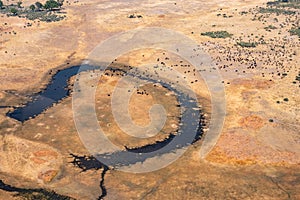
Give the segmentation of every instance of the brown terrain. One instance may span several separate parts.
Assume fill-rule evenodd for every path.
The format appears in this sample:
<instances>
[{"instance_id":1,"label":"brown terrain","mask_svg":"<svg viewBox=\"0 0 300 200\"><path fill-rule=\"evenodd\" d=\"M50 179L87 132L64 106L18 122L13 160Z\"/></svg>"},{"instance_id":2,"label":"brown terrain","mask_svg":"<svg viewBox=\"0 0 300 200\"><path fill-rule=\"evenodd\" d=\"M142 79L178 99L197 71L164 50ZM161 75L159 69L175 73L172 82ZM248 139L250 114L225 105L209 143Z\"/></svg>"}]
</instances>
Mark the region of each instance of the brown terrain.
<instances>
[{"instance_id":1,"label":"brown terrain","mask_svg":"<svg viewBox=\"0 0 300 200\"><path fill-rule=\"evenodd\" d=\"M43 191L52 191L69 199L98 199L103 193L103 188L99 187L103 180L107 193L104 199L300 199L300 82L294 80L300 73L300 41L298 36L288 33L294 23L299 26L300 8L294 15L259 13L259 7L266 7L267 0L203 1L150 0L136 1L81 0L65 2L62 11L66 13L66 18L57 22L32 21L27 19L0 14L0 180L11 187L31 189L43 188ZM203 160L199 155L202 139L190 146L183 156L168 166L157 171L146 173L128 173L112 169L96 168L82 171L74 162L72 155L90 156L89 152L81 142L74 123L71 96L65 98L36 117L22 123L5 115L14 108L9 106L20 106L29 101L31 95L44 89L54 74L59 70L80 64L99 43L120 32L142 27L162 27L183 33L197 42L211 55L223 78L226 96L226 117L220 137L211 152ZM134 122L142 127L150 122L148 112L152 105L158 103L162 104L166 110L167 120L164 127L156 136L145 139L133 138L122 132L113 119L110 102L113 89L121 76L109 71L100 79L96 92L96 111L99 122L110 140L122 149L142 146L166 139L169 133L176 133L180 122L178 118L180 114L175 95L166 88L149 84L139 88L139 93L134 93L129 103L129 112ZM156 63L161 69L165 66L190 64L178 56L162 50L143 49L133 51L119 56L111 66L120 67L124 65L137 66L148 63ZM209 92L203 79L187 73L187 80L199 80L188 85L195 91L208 125L204 127L204 137L209 125L211 109ZM3 190L1 185L0 199L60 199L43 195L36 197L29 192ZM212 38L200 34L206 32L224 30L233 35L227 38ZM257 46L253 48L237 46L237 41L258 42ZM28 6L36 1L24 1L23 6ZM141 18L129 18L131 14L141 15ZM178 71L184 75L185 69L178 67ZM277 27L276 29L266 30L269 25Z\"/></svg>"}]
</instances>

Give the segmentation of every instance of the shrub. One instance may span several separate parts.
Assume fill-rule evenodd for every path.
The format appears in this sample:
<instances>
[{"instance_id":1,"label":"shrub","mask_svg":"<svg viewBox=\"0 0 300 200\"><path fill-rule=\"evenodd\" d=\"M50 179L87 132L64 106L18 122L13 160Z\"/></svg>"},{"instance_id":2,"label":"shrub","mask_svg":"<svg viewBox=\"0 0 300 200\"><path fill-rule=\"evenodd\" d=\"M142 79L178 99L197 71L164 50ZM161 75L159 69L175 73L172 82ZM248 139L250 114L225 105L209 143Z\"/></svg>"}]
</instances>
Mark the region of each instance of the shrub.
<instances>
[{"instance_id":1,"label":"shrub","mask_svg":"<svg viewBox=\"0 0 300 200\"><path fill-rule=\"evenodd\" d=\"M40 19L41 21L50 22L60 21L61 20L65 18L62 16L61 16L54 14L45 14L47 15L43 15Z\"/></svg>"},{"instance_id":2,"label":"shrub","mask_svg":"<svg viewBox=\"0 0 300 200\"><path fill-rule=\"evenodd\" d=\"M22 8L21 4L22 6L22 2L20 0L18 3L17 1L17 6L18 8Z\"/></svg>"},{"instance_id":3,"label":"shrub","mask_svg":"<svg viewBox=\"0 0 300 200\"><path fill-rule=\"evenodd\" d=\"M64 0L49 0L45 3L44 7L43 4L39 2L34 3L27 7L19 9L18 7L22 7L21 6L22 1L19 1L18 5L16 5L12 4L5 7L5 9L1 10L0 11L2 13L8 14L6 15L8 16L17 16L22 18L26 18L30 20L34 20L39 19L37 20L49 22L59 21L65 18L66 16L59 15L54 11L58 11L61 5L62 7ZM0 0L0 8L1 6L2 0ZM59 8L55 10L54 9L54 8ZM42 9L43 7L47 9Z\"/></svg>"},{"instance_id":4,"label":"shrub","mask_svg":"<svg viewBox=\"0 0 300 200\"><path fill-rule=\"evenodd\" d=\"M48 22L52 22L59 21L65 18L62 16L61 16L54 14L50 14L46 11L41 11L39 12L33 12L27 13L26 18L30 20L33 20L38 19L42 21Z\"/></svg>"},{"instance_id":5,"label":"shrub","mask_svg":"<svg viewBox=\"0 0 300 200\"><path fill-rule=\"evenodd\" d=\"M272 25L270 25L266 27L263 28L267 31L270 31L278 28Z\"/></svg>"},{"instance_id":6,"label":"shrub","mask_svg":"<svg viewBox=\"0 0 300 200\"><path fill-rule=\"evenodd\" d=\"M60 8L63 6L64 0L57 0L57 2Z\"/></svg>"},{"instance_id":7,"label":"shrub","mask_svg":"<svg viewBox=\"0 0 300 200\"><path fill-rule=\"evenodd\" d=\"M39 2L36 2L35 5L39 11L41 8L43 8L43 4Z\"/></svg>"},{"instance_id":8,"label":"shrub","mask_svg":"<svg viewBox=\"0 0 300 200\"><path fill-rule=\"evenodd\" d=\"M233 35L231 34L226 31L217 31L215 32L209 32L201 33L201 35L206 36L208 36L212 38L225 38L230 37Z\"/></svg>"},{"instance_id":9,"label":"shrub","mask_svg":"<svg viewBox=\"0 0 300 200\"><path fill-rule=\"evenodd\" d=\"M300 27L296 28L293 28L289 31L291 35L297 35L300 39Z\"/></svg>"},{"instance_id":10,"label":"shrub","mask_svg":"<svg viewBox=\"0 0 300 200\"><path fill-rule=\"evenodd\" d=\"M36 7L34 7L36 6L32 4L32 6L31 4L29 8L33 11L34 11Z\"/></svg>"},{"instance_id":11,"label":"shrub","mask_svg":"<svg viewBox=\"0 0 300 200\"><path fill-rule=\"evenodd\" d=\"M293 11L287 10L275 8L260 8L259 12L262 13L274 13L278 15L280 14L289 15L293 15L297 12Z\"/></svg>"},{"instance_id":12,"label":"shrub","mask_svg":"<svg viewBox=\"0 0 300 200\"><path fill-rule=\"evenodd\" d=\"M244 42L240 41L242 42L237 42L238 45L242 47L253 48L257 46L257 43L251 42Z\"/></svg>"},{"instance_id":13,"label":"shrub","mask_svg":"<svg viewBox=\"0 0 300 200\"><path fill-rule=\"evenodd\" d=\"M284 8L287 8L300 9L300 1L298 0L299 1L295 0L280 0L276 1L268 2L267 3L268 6L272 6Z\"/></svg>"},{"instance_id":14,"label":"shrub","mask_svg":"<svg viewBox=\"0 0 300 200\"><path fill-rule=\"evenodd\" d=\"M18 11L16 8L11 8L10 11L13 15L17 15Z\"/></svg>"},{"instance_id":15,"label":"shrub","mask_svg":"<svg viewBox=\"0 0 300 200\"><path fill-rule=\"evenodd\" d=\"M300 82L300 72L299 72L298 76L296 76L295 80Z\"/></svg>"}]
</instances>

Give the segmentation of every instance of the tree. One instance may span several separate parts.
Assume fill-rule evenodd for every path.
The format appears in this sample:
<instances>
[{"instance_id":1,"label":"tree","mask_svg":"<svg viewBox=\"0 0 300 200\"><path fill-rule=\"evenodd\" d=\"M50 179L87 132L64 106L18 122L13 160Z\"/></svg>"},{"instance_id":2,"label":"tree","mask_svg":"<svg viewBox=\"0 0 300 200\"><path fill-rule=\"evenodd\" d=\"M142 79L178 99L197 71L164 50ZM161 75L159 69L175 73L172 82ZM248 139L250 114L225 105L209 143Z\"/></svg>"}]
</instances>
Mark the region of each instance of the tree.
<instances>
[{"instance_id":1,"label":"tree","mask_svg":"<svg viewBox=\"0 0 300 200\"><path fill-rule=\"evenodd\" d=\"M10 11L13 15L16 15L18 11L16 8L11 8Z\"/></svg>"},{"instance_id":2,"label":"tree","mask_svg":"<svg viewBox=\"0 0 300 200\"><path fill-rule=\"evenodd\" d=\"M49 10L53 10L55 8L59 8L60 7L58 2L57 2L54 0L50 0L46 1L46 2L44 6L45 9Z\"/></svg>"},{"instance_id":3,"label":"tree","mask_svg":"<svg viewBox=\"0 0 300 200\"><path fill-rule=\"evenodd\" d=\"M0 0L0 8L1 10L3 6L3 2Z\"/></svg>"},{"instance_id":4,"label":"tree","mask_svg":"<svg viewBox=\"0 0 300 200\"><path fill-rule=\"evenodd\" d=\"M43 6L43 4L39 2L36 2L35 5L38 10L40 10Z\"/></svg>"},{"instance_id":5,"label":"tree","mask_svg":"<svg viewBox=\"0 0 300 200\"><path fill-rule=\"evenodd\" d=\"M33 11L34 11L36 7L35 6L33 3L32 6L31 4L29 8Z\"/></svg>"}]
</instances>

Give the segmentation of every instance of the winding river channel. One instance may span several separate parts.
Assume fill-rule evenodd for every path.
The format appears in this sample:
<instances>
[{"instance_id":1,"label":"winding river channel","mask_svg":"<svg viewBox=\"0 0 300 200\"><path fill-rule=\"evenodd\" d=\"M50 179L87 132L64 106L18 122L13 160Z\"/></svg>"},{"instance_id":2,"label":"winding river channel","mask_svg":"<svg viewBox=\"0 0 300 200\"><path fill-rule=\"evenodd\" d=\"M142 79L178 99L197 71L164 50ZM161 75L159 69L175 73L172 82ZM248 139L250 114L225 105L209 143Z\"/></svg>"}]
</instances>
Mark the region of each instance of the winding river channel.
<instances>
[{"instance_id":1,"label":"winding river channel","mask_svg":"<svg viewBox=\"0 0 300 200\"><path fill-rule=\"evenodd\" d=\"M106 166L129 166L137 163L138 162L144 162L146 159L172 152L172 151L186 147L200 139L203 133L202 128L204 118L198 104L196 99L186 94L179 89L164 81L160 81L161 85L169 90L173 91L181 108L181 116L178 116L180 120L180 125L176 134L170 132L169 135L165 140L139 147L133 148L129 148L111 153L97 155L93 155L99 160L99 162L94 159L85 159L86 157L77 156L73 154L74 159L73 164L78 167L84 170L95 169L104 169L101 178L100 186L102 191L101 199L107 194L104 185L104 176L106 171L110 169ZM36 94L32 94L32 99L23 106L15 108L14 110L7 113L7 116L17 120L23 122L37 116L47 109L63 100L63 99L71 94L69 83L70 78L83 71L89 71L97 69L97 67L88 65L83 68L80 66L74 66L58 71L53 77L45 89ZM157 83L157 80L138 74L133 74L127 73L128 76L133 76L151 83Z\"/></svg>"},{"instance_id":2,"label":"winding river channel","mask_svg":"<svg viewBox=\"0 0 300 200\"><path fill-rule=\"evenodd\" d=\"M179 90L168 83L160 81L161 85L169 90L173 91L175 93L180 106L184 108L185 112L181 113L180 120L186 120L181 122L178 131L181 134L174 135L170 133L169 137L163 141L158 142L154 144L150 144L139 148L130 149L126 148L127 152L142 153L147 153L156 152L164 146L166 145L170 146L163 153L169 152L174 149L184 147L192 143L201 138L202 132L201 124L203 117L200 110L198 109L197 100ZM79 64L78 66L74 66L61 70L54 74L46 88L38 93L32 95L32 99L23 106L15 108L13 111L7 113L7 116L22 122L29 120L37 116L47 109L58 103L66 97L70 95L70 91L69 82L70 78L80 73L78 72L96 70L97 66L86 65L83 67ZM157 80L138 74L132 74L128 73L127 75L136 77L153 83L157 83ZM114 157L120 154L120 152L116 152L115 154L111 154L109 160L111 160L110 164L114 163ZM135 160L129 160L121 165L127 165L135 163ZM138 156L140 161L144 160L143 156ZM114 71L122 71L122 69L110 69ZM134 158L136 161L137 157Z\"/></svg>"}]
</instances>

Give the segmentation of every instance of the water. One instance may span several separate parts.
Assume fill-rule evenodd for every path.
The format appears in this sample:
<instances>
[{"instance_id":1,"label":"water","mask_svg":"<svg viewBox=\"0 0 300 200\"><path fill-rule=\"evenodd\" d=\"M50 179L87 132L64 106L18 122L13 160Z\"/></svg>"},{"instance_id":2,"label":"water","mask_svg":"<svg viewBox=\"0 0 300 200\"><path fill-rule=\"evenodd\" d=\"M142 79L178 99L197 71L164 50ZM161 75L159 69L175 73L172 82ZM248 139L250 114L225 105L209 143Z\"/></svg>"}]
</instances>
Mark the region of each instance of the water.
<instances>
[{"instance_id":1,"label":"water","mask_svg":"<svg viewBox=\"0 0 300 200\"><path fill-rule=\"evenodd\" d=\"M58 71L52 78L50 82L45 89L38 93L32 96L32 100L27 103L23 106L15 109L11 112L7 113L7 117L8 116L21 122L28 120L35 117L40 114L44 111L52 106L56 103L58 103L64 98L70 95L70 90L68 87L70 78L78 73L80 66L72 66L72 67ZM90 66L87 70L91 70L97 67Z\"/></svg>"},{"instance_id":2,"label":"water","mask_svg":"<svg viewBox=\"0 0 300 200\"><path fill-rule=\"evenodd\" d=\"M93 157L88 158L84 157L80 157L73 155L74 159L73 163L85 171L91 169L103 169L101 176L100 186L102 193L99 199L101 199L106 196L107 192L104 183L104 176L108 169L107 165L129 166L138 162L142 162L151 157L171 152L176 149L183 148L200 139L203 133L202 128L203 116L200 111L192 108L198 108L197 100L193 98L181 91L173 88L170 84L161 82L162 86L176 93L177 100L185 110L180 117L180 126L177 134L170 133L169 137L162 141L131 149L127 147L125 151L118 151L111 154L97 155L98 160ZM75 66L59 71L52 77L50 82L44 90L32 96L32 100L27 103L22 107L17 108L11 112L7 113L8 116L22 122L28 120L37 116L50 107L59 102L64 98L70 95L69 81L71 77L79 73L79 70L82 70L81 66ZM71 199L70 197L62 196L53 192L49 192L42 189L29 189L17 188L7 185L0 180L0 189L10 192L16 192L24 194L32 194L34 192L38 192L45 196L55 197L55 199ZM157 80L135 74L126 74L146 80L155 84ZM97 69L97 67L92 66L88 66L84 68L84 71ZM103 158L106 158L104 163L100 162Z\"/></svg>"},{"instance_id":3,"label":"water","mask_svg":"<svg viewBox=\"0 0 300 200\"><path fill-rule=\"evenodd\" d=\"M40 188L34 189L21 188L12 186L5 183L1 180L0 181L0 190L4 190L2 191L17 193L15 196L19 196L23 197L27 199L46 199L65 200L75 200L75 199L70 197L58 194L56 192L43 189Z\"/></svg>"},{"instance_id":4,"label":"water","mask_svg":"<svg viewBox=\"0 0 300 200\"><path fill-rule=\"evenodd\" d=\"M106 164L126 166L129 165L144 161L148 158L167 153L177 149L185 147L200 139L202 135L202 121L203 117L200 110L195 109L193 108L198 108L197 100L181 91L180 89L172 87L169 83L163 82L159 82L162 86L174 92L180 105L180 107L186 110L180 115L180 126L177 135L170 134L165 140L132 149L126 148L126 151L118 151L111 154L97 155L96 157L103 161L103 156ZM98 67L88 65L83 68L79 68L82 66L73 66L69 68L58 71L52 78L50 82L45 89L38 93L33 95L32 100L27 103L22 107L17 108L11 112L7 113L8 116L22 122L35 117L56 103L58 103L64 98L70 95L69 79L82 71L88 71L97 69ZM129 76L133 76L154 83L158 82L156 80L142 75L126 73ZM115 69L109 68L114 71L122 71L122 69Z\"/></svg>"}]
</instances>

